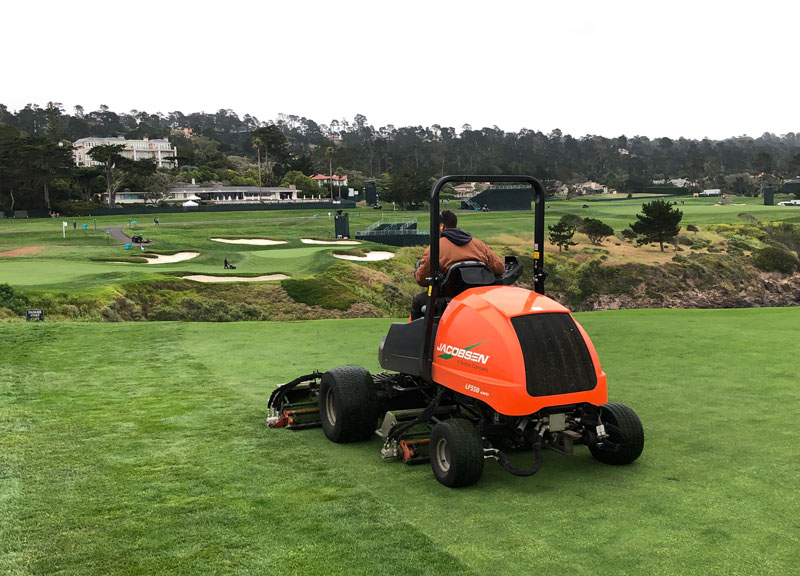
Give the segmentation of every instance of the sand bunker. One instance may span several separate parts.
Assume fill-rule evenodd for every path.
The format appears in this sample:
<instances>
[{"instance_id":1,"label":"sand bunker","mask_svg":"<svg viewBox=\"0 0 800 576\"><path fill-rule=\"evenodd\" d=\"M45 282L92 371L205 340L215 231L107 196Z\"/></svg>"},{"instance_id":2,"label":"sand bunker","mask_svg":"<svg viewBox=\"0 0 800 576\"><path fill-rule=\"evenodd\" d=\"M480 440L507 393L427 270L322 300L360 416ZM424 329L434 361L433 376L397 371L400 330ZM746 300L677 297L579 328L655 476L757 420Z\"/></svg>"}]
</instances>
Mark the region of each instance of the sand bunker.
<instances>
[{"instance_id":1,"label":"sand bunker","mask_svg":"<svg viewBox=\"0 0 800 576\"><path fill-rule=\"evenodd\" d=\"M305 244L312 244L335 245L360 245L362 242L351 240L336 240L328 241L309 239L301 239L301 242Z\"/></svg>"},{"instance_id":2,"label":"sand bunker","mask_svg":"<svg viewBox=\"0 0 800 576\"><path fill-rule=\"evenodd\" d=\"M173 255L155 255L154 258L152 253L149 252L147 264L155 264L174 263L189 260L199 255L199 252L180 252Z\"/></svg>"},{"instance_id":3,"label":"sand bunker","mask_svg":"<svg viewBox=\"0 0 800 576\"><path fill-rule=\"evenodd\" d=\"M287 279L290 277L282 274L274 274L272 275L266 275L255 277L227 276L219 276L197 275L184 276L183 278L199 282L211 283L230 282L255 282Z\"/></svg>"},{"instance_id":4,"label":"sand bunker","mask_svg":"<svg viewBox=\"0 0 800 576\"><path fill-rule=\"evenodd\" d=\"M211 238L212 241L231 244L259 245L275 245L286 244L288 241L283 241L264 239L233 239Z\"/></svg>"},{"instance_id":5,"label":"sand bunker","mask_svg":"<svg viewBox=\"0 0 800 576\"><path fill-rule=\"evenodd\" d=\"M370 251L372 252L367 252L365 256L357 256L342 254L333 254L334 257L341 259L355 261L375 261L386 260L394 257L394 253L381 251Z\"/></svg>"}]
</instances>

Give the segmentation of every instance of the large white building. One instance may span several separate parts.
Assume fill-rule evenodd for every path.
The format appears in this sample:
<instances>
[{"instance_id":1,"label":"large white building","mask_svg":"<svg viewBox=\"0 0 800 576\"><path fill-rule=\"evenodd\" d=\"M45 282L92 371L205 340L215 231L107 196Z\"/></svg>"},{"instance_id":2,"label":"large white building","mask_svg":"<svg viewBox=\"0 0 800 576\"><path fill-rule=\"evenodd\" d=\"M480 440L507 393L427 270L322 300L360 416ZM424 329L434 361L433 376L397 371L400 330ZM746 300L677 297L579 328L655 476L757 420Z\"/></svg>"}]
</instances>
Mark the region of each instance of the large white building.
<instances>
[{"instance_id":1,"label":"large white building","mask_svg":"<svg viewBox=\"0 0 800 576\"><path fill-rule=\"evenodd\" d=\"M218 186L202 187L191 185L170 188L164 201L171 202L201 201L207 204L251 204L285 202L316 202L320 200L311 198L310 200L298 199L296 188L274 187L252 187ZM116 200L118 204L126 204L145 203L146 192L125 190L118 193ZM103 194L103 201L108 202L107 194Z\"/></svg>"},{"instance_id":2,"label":"large white building","mask_svg":"<svg viewBox=\"0 0 800 576\"><path fill-rule=\"evenodd\" d=\"M101 164L92 159L88 152L94 147L104 145L125 145L121 155L133 160L149 159L155 161L158 168L177 168L177 150L166 139L157 139L129 140L117 137L111 138L104 138L91 137L80 139L74 142L73 157L76 166L97 166Z\"/></svg>"}]
</instances>

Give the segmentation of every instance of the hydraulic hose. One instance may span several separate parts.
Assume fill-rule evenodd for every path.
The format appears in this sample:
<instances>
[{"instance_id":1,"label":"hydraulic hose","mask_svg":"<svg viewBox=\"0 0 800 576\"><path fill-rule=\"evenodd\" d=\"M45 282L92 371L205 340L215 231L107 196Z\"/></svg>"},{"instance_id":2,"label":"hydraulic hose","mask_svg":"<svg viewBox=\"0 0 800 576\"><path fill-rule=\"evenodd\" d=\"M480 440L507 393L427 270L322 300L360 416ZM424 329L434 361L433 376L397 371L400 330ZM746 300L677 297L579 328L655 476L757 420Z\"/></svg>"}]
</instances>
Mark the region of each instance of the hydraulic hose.
<instances>
[{"instance_id":1,"label":"hydraulic hose","mask_svg":"<svg viewBox=\"0 0 800 576\"><path fill-rule=\"evenodd\" d=\"M392 428L386 439L387 444L394 440L396 440L406 431L416 425L428 421L433 415L437 409L443 394L444 388L440 386L432 400L418 417L411 421L399 424Z\"/></svg>"},{"instance_id":2,"label":"hydraulic hose","mask_svg":"<svg viewBox=\"0 0 800 576\"><path fill-rule=\"evenodd\" d=\"M541 467L542 463L542 451L541 438L539 434L534 434L533 444L534 456L534 465L529 469L521 469L517 468L510 462L505 454L498 450L495 456L498 462L505 470L514 475L524 477L531 476L537 473Z\"/></svg>"}]
</instances>

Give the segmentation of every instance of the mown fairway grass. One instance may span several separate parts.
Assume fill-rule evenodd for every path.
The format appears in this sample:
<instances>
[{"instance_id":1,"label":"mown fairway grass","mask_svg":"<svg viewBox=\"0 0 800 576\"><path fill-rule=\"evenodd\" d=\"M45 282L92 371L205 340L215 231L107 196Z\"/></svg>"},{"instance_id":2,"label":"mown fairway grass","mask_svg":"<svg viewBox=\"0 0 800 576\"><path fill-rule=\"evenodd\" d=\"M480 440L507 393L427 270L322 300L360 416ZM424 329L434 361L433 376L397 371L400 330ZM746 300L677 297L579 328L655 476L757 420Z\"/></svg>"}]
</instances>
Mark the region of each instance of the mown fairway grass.
<instances>
[{"instance_id":1,"label":"mown fairway grass","mask_svg":"<svg viewBox=\"0 0 800 576\"><path fill-rule=\"evenodd\" d=\"M658 574L786 575L796 573L800 555L800 507L797 494L800 392L796 379L796 340L800 309L602 312L576 315L594 340L609 381L611 400L631 404L643 420L646 436L645 452L633 466L617 468L598 464L583 448L573 459L546 452L542 471L532 478L515 478L490 461L479 485L461 490L446 489L435 481L428 466L412 467L380 460L378 440L352 445L331 445L319 429L301 432L265 429L266 398L273 387L312 370L354 363L377 371L376 349L390 322L378 320L211 324L167 323L0 325L0 574L433 574Z\"/></svg>"}]
</instances>

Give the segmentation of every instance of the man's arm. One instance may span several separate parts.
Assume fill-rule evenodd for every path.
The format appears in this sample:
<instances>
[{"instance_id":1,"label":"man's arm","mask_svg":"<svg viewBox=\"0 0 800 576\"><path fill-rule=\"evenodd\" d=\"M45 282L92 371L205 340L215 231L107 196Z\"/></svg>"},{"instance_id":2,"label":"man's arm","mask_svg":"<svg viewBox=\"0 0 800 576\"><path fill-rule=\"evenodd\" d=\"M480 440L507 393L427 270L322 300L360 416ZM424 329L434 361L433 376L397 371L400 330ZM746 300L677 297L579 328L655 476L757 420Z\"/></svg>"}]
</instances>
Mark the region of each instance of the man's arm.
<instances>
[{"instance_id":1,"label":"man's arm","mask_svg":"<svg viewBox=\"0 0 800 576\"><path fill-rule=\"evenodd\" d=\"M423 286L428 286L427 278L430 276L430 246L424 252L420 261L420 265L415 272L415 280L418 285Z\"/></svg>"},{"instance_id":2,"label":"man's arm","mask_svg":"<svg viewBox=\"0 0 800 576\"><path fill-rule=\"evenodd\" d=\"M474 238L473 241L477 240L481 249L484 254L484 261L491 270L497 275L503 274L505 271L505 262L500 258L483 242Z\"/></svg>"}]
</instances>

